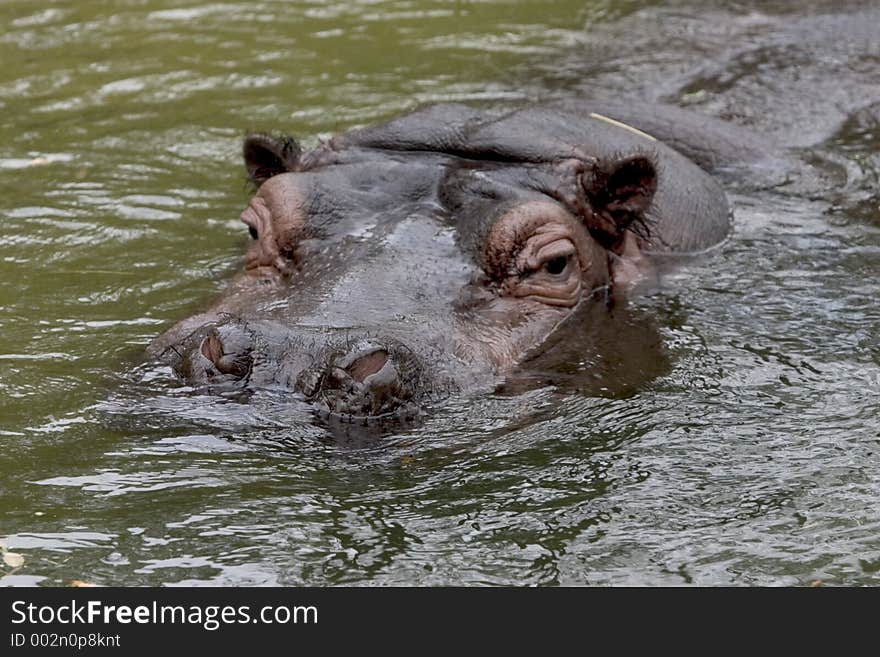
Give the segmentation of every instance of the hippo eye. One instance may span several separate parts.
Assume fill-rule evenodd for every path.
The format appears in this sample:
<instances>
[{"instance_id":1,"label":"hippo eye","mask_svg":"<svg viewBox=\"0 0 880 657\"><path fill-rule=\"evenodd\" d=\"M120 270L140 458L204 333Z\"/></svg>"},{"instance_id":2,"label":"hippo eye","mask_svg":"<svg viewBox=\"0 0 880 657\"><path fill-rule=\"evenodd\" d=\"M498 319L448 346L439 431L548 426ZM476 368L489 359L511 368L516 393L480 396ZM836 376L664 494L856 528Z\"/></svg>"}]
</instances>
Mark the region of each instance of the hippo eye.
<instances>
[{"instance_id":1,"label":"hippo eye","mask_svg":"<svg viewBox=\"0 0 880 657\"><path fill-rule=\"evenodd\" d=\"M559 256L551 259L545 262L542 267L544 271L551 275L557 276L565 272L571 259L571 255L566 255L564 256Z\"/></svg>"},{"instance_id":2,"label":"hippo eye","mask_svg":"<svg viewBox=\"0 0 880 657\"><path fill-rule=\"evenodd\" d=\"M248 230L250 235L252 239L257 240L258 238L258 232L256 228L252 226L248 226Z\"/></svg>"}]
</instances>

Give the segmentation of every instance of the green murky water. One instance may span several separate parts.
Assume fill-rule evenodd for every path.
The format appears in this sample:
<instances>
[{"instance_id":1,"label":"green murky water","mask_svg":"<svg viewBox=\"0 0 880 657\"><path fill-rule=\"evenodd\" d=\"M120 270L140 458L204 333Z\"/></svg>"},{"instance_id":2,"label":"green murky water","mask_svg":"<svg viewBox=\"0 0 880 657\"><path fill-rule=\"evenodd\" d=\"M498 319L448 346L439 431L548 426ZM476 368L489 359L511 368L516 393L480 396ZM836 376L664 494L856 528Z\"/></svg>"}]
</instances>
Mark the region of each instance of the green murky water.
<instances>
[{"instance_id":1,"label":"green murky water","mask_svg":"<svg viewBox=\"0 0 880 657\"><path fill-rule=\"evenodd\" d=\"M433 583L572 584L877 584L880 570L880 157L879 12L868 3L702 3L449 1L208 3L147 1L36 2L0 1L0 470L0 540L26 560L20 569L3 568L2 584L247 584ZM677 103L758 128L801 150L826 182L818 193L732 189L737 230L726 246L670 275L663 288L635 305L659 327L670 364L663 374L628 394L593 397L538 390L518 395L454 400L426 425L359 450L323 440L322 431L250 408L172 391L165 371L143 363L142 349L153 336L212 297L239 265L247 235L236 219L247 198L238 150L245 130L283 128L306 142L434 100L514 101L595 93Z\"/></svg>"}]
</instances>

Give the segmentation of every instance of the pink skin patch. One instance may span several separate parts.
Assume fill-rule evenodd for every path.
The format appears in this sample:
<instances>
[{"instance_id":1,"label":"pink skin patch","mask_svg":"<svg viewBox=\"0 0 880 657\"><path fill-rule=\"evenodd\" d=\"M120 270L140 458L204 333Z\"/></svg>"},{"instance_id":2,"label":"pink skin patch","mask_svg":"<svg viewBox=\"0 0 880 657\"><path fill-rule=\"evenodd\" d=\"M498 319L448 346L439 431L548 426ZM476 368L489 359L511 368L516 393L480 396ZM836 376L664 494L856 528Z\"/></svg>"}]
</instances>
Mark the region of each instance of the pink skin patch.
<instances>
[{"instance_id":1,"label":"pink skin patch","mask_svg":"<svg viewBox=\"0 0 880 657\"><path fill-rule=\"evenodd\" d=\"M386 365L389 356L386 352L379 350L362 357L358 359L347 368L348 374L357 381L362 383L367 377L380 371Z\"/></svg>"}]
</instances>

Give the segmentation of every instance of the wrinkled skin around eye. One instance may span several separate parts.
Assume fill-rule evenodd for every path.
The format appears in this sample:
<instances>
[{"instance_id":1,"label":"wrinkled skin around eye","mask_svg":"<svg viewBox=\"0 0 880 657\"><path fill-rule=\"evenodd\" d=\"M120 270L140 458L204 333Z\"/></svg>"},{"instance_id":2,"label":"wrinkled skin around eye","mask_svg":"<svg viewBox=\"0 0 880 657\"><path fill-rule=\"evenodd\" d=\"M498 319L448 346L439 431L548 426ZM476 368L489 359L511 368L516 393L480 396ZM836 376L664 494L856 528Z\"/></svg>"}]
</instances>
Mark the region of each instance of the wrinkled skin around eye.
<instances>
[{"instance_id":1,"label":"wrinkled skin around eye","mask_svg":"<svg viewBox=\"0 0 880 657\"><path fill-rule=\"evenodd\" d=\"M485 255L487 274L500 284L500 295L530 300L551 306L572 308L579 302L584 291L588 292L607 283L606 254L591 237L583 225L558 204L546 201L535 201L512 209L498 220L488 236Z\"/></svg>"},{"instance_id":2,"label":"wrinkled skin around eye","mask_svg":"<svg viewBox=\"0 0 880 657\"><path fill-rule=\"evenodd\" d=\"M582 287L581 277L582 273L580 260L575 246L564 227L554 223L540 225L515 258L515 271L505 281L501 290L515 297L527 298L554 306L572 307L577 303Z\"/></svg>"},{"instance_id":3,"label":"wrinkled skin around eye","mask_svg":"<svg viewBox=\"0 0 880 657\"><path fill-rule=\"evenodd\" d=\"M483 255L484 273L464 291L457 318L461 339L456 341L458 356L465 361L486 361L496 370L504 370L517 362L536 345L540 344L584 301L597 298L596 291L603 289L609 282L607 254L577 219L556 202L540 200L524 203L509 210L496 221L487 236Z\"/></svg>"}]
</instances>

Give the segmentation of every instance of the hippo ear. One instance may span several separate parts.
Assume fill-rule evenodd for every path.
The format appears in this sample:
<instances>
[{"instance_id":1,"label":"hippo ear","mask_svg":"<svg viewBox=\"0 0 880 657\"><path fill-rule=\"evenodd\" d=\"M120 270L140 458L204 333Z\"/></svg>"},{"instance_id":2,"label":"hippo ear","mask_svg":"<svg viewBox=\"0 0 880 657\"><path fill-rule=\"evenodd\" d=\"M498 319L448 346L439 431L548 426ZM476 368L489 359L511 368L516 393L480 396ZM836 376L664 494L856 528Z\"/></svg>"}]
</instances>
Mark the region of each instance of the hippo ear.
<instances>
[{"instance_id":1,"label":"hippo ear","mask_svg":"<svg viewBox=\"0 0 880 657\"><path fill-rule=\"evenodd\" d=\"M260 133L247 135L243 145L243 154L249 180L257 186L277 174L295 170L298 165L301 152L301 148L294 138L283 134L276 136Z\"/></svg>"},{"instance_id":2,"label":"hippo ear","mask_svg":"<svg viewBox=\"0 0 880 657\"><path fill-rule=\"evenodd\" d=\"M627 229L645 237L649 234L647 214L657 188L657 170L650 158L644 155L635 155L608 162L600 163L596 169L582 177L582 185L595 215L588 220L588 227L609 249L618 243Z\"/></svg>"}]
</instances>

